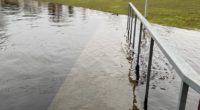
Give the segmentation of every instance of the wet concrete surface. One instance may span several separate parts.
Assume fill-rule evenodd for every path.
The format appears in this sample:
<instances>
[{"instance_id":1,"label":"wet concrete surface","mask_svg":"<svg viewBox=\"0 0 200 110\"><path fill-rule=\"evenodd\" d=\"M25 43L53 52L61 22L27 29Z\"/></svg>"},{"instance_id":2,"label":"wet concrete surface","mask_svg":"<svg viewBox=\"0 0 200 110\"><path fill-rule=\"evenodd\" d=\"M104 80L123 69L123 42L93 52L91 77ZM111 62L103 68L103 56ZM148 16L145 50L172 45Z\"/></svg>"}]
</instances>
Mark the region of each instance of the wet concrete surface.
<instances>
[{"instance_id":1,"label":"wet concrete surface","mask_svg":"<svg viewBox=\"0 0 200 110\"><path fill-rule=\"evenodd\" d=\"M97 27L97 31L93 34L89 42L85 48L82 52L76 63L73 67L70 73L66 78L53 101L49 109L50 110L98 110L132 110L133 102L133 94L132 87L129 82L127 75L130 65L126 59L120 47L121 38L124 31L118 30L119 28L124 26L115 27L107 25L106 23L101 23L99 27ZM108 30L102 30L106 28ZM103 32L105 34L99 34ZM115 34L113 38L113 33Z\"/></svg>"},{"instance_id":2,"label":"wet concrete surface","mask_svg":"<svg viewBox=\"0 0 200 110\"><path fill-rule=\"evenodd\" d=\"M150 110L172 110L177 109L180 90L181 84L181 80L179 76L176 72L173 67L168 61L162 53L156 44L155 44L154 48L152 68L151 69L152 71L150 79L150 88L148 108ZM183 58L198 74L199 70L199 55L198 55L200 50L199 47L200 46L198 42L200 40L199 35L200 35L200 31L198 30L189 30L176 28L172 27L162 26L154 24L152 24L153 29L154 31L162 41L167 48L170 49L170 52L173 52L175 56ZM141 74L140 80L137 86L136 87L136 96L139 96L138 102L139 101L142 109L144 100L146 84L146 76L149 53L150 38L147 32L146 36L142 36L141 50L140 59L140 76ZM186 110L197 110L198 105L199 101L199 94L191 88L189 88L189 93L186 106ZM135 78L135 71L136 63L137 55L136 57L137 52L137 48L136 47L134 58L132 64L131 78L134 80ZM139 33L137 33L136 44L138 43L138 39ZM138 25L136 26L139 26L139 22ZM136 31L139 32L139 30Z\"/></svg>"},{"instance_id":3,"label":"wet concrete surface","mask_svg":"<svg viewBox=\"0 0 200 110\"><path fill-rule=\"evenodd\" d=\"M80 110L136 110L142 107L144 96L144 90L146 78L146 65L148 58L149 40L148 36L143 38L141 59L141 78L138 85L127 76L134 77L134 62L132 66L127 61L123 52L123 43L125 40L123 36L126 31L126 16L121 15L119 16L108 13L58 4L50 3L45 3L32 0L0 0L0 103L0 110ZM156 45L155 48L150 88L149 110L171 110L176 109L180 85L180 79L163 55L160 52ZM153 24L153 28L158 34L175 53L186 60L195 70L199 72L199 31L187 30L169 27L161 26ZM196 110L199 98L199 94L190 89L187 106L187 110Z\"/></svg>"},{"instance_id":4,"label":"wet concrete surface","mask_svg":"<svg viewBox=\"0 0 200 110\"><path fill-rule=\"evenodd\" d=\"M132 109L133 105L133 92L127 76L129 69L129 65L120 47L120 42L125 30L125 25L120 24L126 21L125 16L118 16L107 13L69 6L65 6L61 4L45 3L32 0L17 0L13 1L5 0L1 0L0 23L0 49L0 62L0 110L43 110L52 109L56 110L99 109L109 110Z\"/></svg>"},{"instance_id":5,"label":"wet concrete surface","mask_svg":"<svg viewBox=\"0 0 200 110\"><path fill-rule=\"evenodd\" d=\"M45 3L32 0L17 0L13 1L7 0L1 0L0 11L0 54L0 94L0 110L46 110L49 106L57 93L63 82L71 71L82 53L90 39L96 35L93 34L102 35L100 37L105 37L108 35L102 30L110 30L118 33L109 35L119 41L120 35L124 30L118 32L120 23L120 17L107 13L100 12L82 8L78 8L70 6L65 6L61 4ZM82 66L86 65L91 61L95 61L94 58L88 56L88 61L82 62ZM111 27L105 27L97 28L102 24L109 26L114 26L110 29L105 29ZM126 73L121 72L124 76L121 80L125 80ZM80 87L75 86L77 91L81 91ZM114 61L117 66L119 68L119 62ZM102 29L100 33L97 32L97 29ZM111 71L108 67L103 69ZM117 44L119 47L115 47L119 49L121 44ZM124 68L127 67L123 64ZM120 54L123 54L119 51Z\"/></svg>"}]
</instances>

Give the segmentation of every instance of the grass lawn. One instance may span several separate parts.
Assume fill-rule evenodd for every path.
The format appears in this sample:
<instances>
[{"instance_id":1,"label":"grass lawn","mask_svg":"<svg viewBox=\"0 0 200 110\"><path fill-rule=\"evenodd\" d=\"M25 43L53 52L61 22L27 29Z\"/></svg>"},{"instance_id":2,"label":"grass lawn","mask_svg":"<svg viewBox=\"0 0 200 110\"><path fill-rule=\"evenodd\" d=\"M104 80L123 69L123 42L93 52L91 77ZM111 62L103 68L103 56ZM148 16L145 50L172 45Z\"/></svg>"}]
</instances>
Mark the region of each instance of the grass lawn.
<instances>
[{"instance_id":1,"label":"grass lawn","mask_svg":"<svg viewBox=\"0 0 200 110\"><path fill-rule=\"evenodd\" d=\"M200 29L200 0L148 0L149 4L148 9L148 18L151 22L160 24L165 25L177 27L192 29ZM60 3L68 5L84 7L103 11L122 14L127 14L127 12L128 2L132 2L141 12L143 12L144 4L144 0L42 0L45 1L57 3Z\"/></svg>"}]
</instances>

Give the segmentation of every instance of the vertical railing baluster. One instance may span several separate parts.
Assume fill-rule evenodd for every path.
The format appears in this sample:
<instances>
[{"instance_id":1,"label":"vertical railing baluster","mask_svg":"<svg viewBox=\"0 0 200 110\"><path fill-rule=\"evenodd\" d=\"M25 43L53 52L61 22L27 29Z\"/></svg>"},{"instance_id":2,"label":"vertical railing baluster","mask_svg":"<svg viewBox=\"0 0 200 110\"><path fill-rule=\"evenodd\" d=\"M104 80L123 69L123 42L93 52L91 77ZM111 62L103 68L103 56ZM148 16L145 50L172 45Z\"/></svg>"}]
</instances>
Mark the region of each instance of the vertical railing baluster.
<instances>
[{"instance_id":1,"label":"vertical railing baluster","mask_svg":"<svg viewBox=\"0 0 200 110\"><path fill-rule=\"evenodd\" d=\"M130 6L129 9L129 15L127 16L129 16L128 29L128 42L126 43L129 43L130 37L130 31L131 19L131 14L133 10L132 11Z\"/></svg>"},{"instance_id":2,"label":"vertical railing baluster","mask_svg":"<svg viewBox=\"0 0 200 110\"><path fill-rule=\"evenodd\" d=\"M127 44L129 41L129 35L130 23L130 12L131 10L129 5L128 10L128 19L127 23L128 21L127 26Z\"/></svg>"},{"instance_id":3,"label":"vertical railing baluster","mask_svg":"<svg viewBox=\"0 0 200 110\"><path fill-rule=\"evenodd\" d=\"M189 87L186 83L182 81L180 92L179 98L178 109L179 110L185 110L186 103L188 92Z\"/></svg>"},{"instance_id":4,"label":"vertical railing baluster","mask_svg":"<svg viewBox=\"0 0 200 110\"><path fill-rule=\"evenodd\" d=\"M129 41L128 42L128 47L130 44L129 45L130 42L130 38L131 26L132 25L131 21L132 17L131 16L132 10L130 10L130 14L129 21L130 19L129 24L129 33L128 37Z\"/></svg>"},{"instance_id":5,"label":"vertical railing baluster","mask_svg":"<svg viewBox=\"0 0 200 110\"><path fill-rule=\"evenodd\" d=\"M128 10L127 23L127 32L128 30L129 17L130 5L128 5Z\"/></svg>"},{"instance_id":6,"label":"vertical railing baluster","mask_svg":"<svg viewBox=\"0 0 200 110\"><path fill-rule=\"evenodd\" d=\"M148 106L148 101L149 87L150 79L151 69L152 63L153 51L154 41L151 37L150 47L149 54L148 66L147 71L147 78L146 89L144 103L144 110L147 110Z\"/></svg>"},{"instance_id":7,"label":"vertical railing baluster","mask_svg":"<svg viewBox=\"0 0 200 110\"><path fill-rule=\"evenodd\" d=\"M139 74L139 63L140 51L141 39L143 26L142 22L141 21L140 28L139 38L138 45L138 53L137 58L136 71L136 80L139 80L140 75Z\"/></svg>"},{"instance_id":8,"label":"vertical railing baluster","mask_svg":"<svg viewBox=\"0 0 200 110\"><path fill-rule=\"evenodd\" d=\"M133 22L133 10L131 14L130 13L131 18L131 22L130 33L129 44L129 48L132 48L130 47L131 43L132 32Z\"/></svg>"},{"instance_id":9,"label":"vertical railing baluster","mask_svg":"<svg viewBox=\"0 0 200 110\"><path fill-rule=\"evenodd\" d=\"M135 39L136 31L137 19L137 15L135 14L134 27L133 38L133 42L132 47L134 50L135 43ZM133 50L133 52L134 52L134 51Z\"/></svg>"}]
</instances>

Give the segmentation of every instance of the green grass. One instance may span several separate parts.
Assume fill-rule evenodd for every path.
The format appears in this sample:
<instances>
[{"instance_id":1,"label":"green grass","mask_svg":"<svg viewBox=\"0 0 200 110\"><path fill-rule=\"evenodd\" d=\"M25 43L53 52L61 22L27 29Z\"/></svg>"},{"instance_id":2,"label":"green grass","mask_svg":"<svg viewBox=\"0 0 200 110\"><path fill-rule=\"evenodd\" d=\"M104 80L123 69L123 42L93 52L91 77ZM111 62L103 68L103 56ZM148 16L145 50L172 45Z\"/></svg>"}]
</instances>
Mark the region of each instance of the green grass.
<instances>
[{"instance_id":1,"label":"green grass","mask_svg":"<svg viewBox=\"0 0 200 110\"><path fill-rule=\"evenodd\" d=\"M149 4L148 9L148 20L154 23L156 23L164 25L177 27L191 29L200 29L200 0L148 0ZM140 11L141 12L143 12L144 4L144 0L42 0L45 1L56 3L60 3L68 5L77 6L99 10L103 11L108 12L123 14L127 14L127 13L128 2L132 2Z\"/></svg>"}]
</instances>

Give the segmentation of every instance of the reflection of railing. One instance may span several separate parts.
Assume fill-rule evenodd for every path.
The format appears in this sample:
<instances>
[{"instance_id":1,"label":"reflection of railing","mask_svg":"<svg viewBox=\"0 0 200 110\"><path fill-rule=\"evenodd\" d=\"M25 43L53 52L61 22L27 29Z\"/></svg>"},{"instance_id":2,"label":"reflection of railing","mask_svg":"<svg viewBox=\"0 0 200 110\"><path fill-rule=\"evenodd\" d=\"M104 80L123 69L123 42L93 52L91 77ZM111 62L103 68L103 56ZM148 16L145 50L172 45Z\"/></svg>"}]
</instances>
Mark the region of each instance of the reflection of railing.
<instances>
[{"instance_id":1,"label":"reflection of railing","mask_svg":"<svg viewBox=\"0 0 200 110\"><path fill-rule=\"evenodd\" d=\"M179 97L179 104L177 109L180 110L185 110L187 96L188 92L188 88L190 87L199 93L200 93L200 74L196 73L184 60L179 57L175 56L171 50L166 47L162 41L152 30L152 28L150 24L135 7L132 3L129 3L128 11L127 30L127 41L129 45L130 50L134 50L136 43L135 44L137 25L137 20L141 21L140 22L139 35L139 40L137 44L138 49L136 63L136 79L139 80L139 60L141 41L141 37L143 33L143 28L148 33L151 39L150 44L149 57L148 61L147 76L147 80L145 97L144 102L144 110L147 110L148 101L149 87L150 77L152 61L153 51L154 44L155 42L161 51L163 53L170 63L174 68L180 77L182 81L182 85ZM134 54L134 51L131 52ZM133 22L134 19L134 24Z\"/></svg>"}]
</instances>

